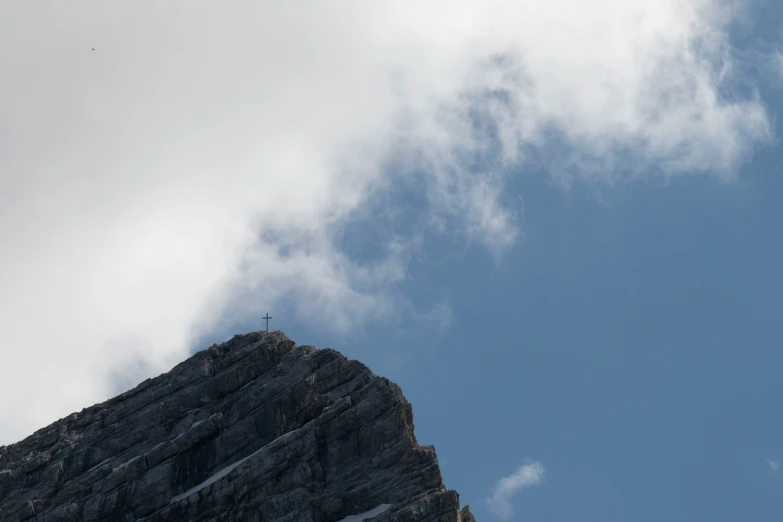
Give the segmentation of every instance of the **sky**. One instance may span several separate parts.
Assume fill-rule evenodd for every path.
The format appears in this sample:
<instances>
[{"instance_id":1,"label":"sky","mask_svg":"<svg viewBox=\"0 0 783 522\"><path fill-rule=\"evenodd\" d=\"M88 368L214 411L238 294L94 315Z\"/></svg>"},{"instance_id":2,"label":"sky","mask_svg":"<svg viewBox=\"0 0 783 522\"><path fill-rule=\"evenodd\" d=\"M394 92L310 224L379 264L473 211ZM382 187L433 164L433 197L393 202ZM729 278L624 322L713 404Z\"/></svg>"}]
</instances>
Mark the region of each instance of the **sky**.
<instances>
[{"instance_id":1,"label":"sky","mask_svg":"<svg viewBox=\"0 0 783 522\"><path fill-rule=\"evenodd\" d=\"M206 1L135 2L0 0L0 356L0 444L12 443L56 420L166 371L196 351L264 326L261 316L298 343L334 348L399 384L413 407L418 441L435 445L446 486L457 490L480 521L584 522L777 521L783 512L780 328L783 260L782 147L775 123L783 111L783 8L771 1L635 0L286 2Z\"/></svg>"}]
</instances>

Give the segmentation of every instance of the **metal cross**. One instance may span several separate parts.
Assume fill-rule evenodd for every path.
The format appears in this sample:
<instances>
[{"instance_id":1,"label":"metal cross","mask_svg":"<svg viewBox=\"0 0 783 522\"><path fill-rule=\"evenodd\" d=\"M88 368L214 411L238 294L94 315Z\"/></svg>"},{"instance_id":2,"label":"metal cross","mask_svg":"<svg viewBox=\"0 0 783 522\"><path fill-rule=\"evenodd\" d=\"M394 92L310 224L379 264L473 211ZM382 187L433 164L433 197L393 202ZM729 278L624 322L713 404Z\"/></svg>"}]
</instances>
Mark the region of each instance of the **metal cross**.
<instances>
[{"instance_id":1,"label":"metal cross","mask_svg":"<svg viewBox=\"0 0 783 522\"><path fill-rule=\"evenodd\" d=\"M266 316L261 318L266 320L266 331L268 331L268 322L272 317L267 314L269 313L266 313Z\"/></svg>"}]
</instances>

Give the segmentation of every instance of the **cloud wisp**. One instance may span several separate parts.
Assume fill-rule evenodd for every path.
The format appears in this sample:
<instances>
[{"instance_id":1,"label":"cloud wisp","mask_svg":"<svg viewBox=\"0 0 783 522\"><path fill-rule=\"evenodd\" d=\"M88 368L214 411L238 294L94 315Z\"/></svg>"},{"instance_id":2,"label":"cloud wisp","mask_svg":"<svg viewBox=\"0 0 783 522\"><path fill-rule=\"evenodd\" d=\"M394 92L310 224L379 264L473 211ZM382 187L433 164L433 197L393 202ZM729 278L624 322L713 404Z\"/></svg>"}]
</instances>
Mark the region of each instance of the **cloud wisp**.
<instances>
[{"instance_id":1,"label":"cloud wisp","mask_svg":"<svg viewBox=\"0 0 783 522\"><path fill-rule=\"evenodd\" d=\"M487 501L493 512L499 517L504 520L510 519L514 512L511 502L511 497L526 488L540 485L544 477L545 469L541 463L536 461L521 466L511 475L501 478L494 487L492 496Z\"/></svg>"},{"instance_id":2,"label":"cloud wisp","mask_svg":"<svg viewBox=\"0 0 783 522\"><path fill-rule=\"evenodd\" d=\"M780 462L776 460L770 459L766 459L769 469L772 474L776 474L778 471L780 467Z\"/></svg>"},{"instance_id":3,"label":"cloud wisp","mask_svg":"<svg viewBox=\"0 0 783 522\"><path fill-rule=\"evenodd\" d=\"M771 121L755 91L744 97L731 93L737 79L728 29L736 13L719 0L558 0L529 3L483 0L282 3L239 1L215 3L198 0L165 4L88 2L81 9L54 5L43 14L25 1L0 3L0 64L8 80L0 84L0 326L4 336L3 367L15 369L0 380L0 396L16 398L0 402L0 443L11 442L64 415L110 396L119 371L127 383L164 371L186 356L192 340L224 323L238 322L284 301L291 302L299 320L344 333L390 315L402 298L395 290L425 229L461 237L488 248L498 259L519 240L518 214L505 197L507 178L530 167L547 169L558 183L610 183L651 170L673 175L703 171L729 180L756 147L772 139ZM416 192L422 204L413 210L419 229L389 235L376 259L360 262L338 246L341 227L358 216L395 226L404 206L389 195L400 186ZM436 324L447 325L451 319L445 302L429 314Z\"/></svg>"}]
</instances>

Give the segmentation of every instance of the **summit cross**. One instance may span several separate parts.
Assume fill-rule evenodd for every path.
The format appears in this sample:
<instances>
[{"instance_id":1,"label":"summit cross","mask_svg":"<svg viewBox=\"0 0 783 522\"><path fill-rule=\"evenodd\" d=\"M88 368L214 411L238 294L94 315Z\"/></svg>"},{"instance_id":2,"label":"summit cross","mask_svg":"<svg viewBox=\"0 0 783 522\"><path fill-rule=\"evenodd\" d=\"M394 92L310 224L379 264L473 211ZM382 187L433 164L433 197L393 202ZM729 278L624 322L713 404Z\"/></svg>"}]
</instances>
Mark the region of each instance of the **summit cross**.
<instances>
[{"instance_id":1,"label":"summit cross","mask_svg":"<svg viewBox=\"0 0 783 522\"><path fill-rule=\"evenodd\" d=\"M268 322L272 317L267 313L266 312L266 316L261 318L266 320L266 331L268 331Z\"/></svg>"}]
</instances>

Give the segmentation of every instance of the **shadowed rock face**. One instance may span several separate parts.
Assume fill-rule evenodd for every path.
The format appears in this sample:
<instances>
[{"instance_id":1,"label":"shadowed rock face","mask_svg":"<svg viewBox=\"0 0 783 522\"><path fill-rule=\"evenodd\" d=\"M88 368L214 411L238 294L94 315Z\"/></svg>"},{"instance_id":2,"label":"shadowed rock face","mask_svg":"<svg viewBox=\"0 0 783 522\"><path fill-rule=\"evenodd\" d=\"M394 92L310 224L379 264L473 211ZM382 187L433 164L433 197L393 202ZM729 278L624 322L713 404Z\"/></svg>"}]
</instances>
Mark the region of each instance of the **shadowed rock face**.
<instances>
[{"instance_id":1,"label":"shadowed rock face","mask_svg":"<svg viewBox=\"0 0 783 522\"><path fill-rule=\"evenodd\" d=\"M457 492L445 490L433 446L418 446L413 430L412 410L398 386L333 350L298 346L280 332L254 332L204 350L157 378L147 380L126 393L66 417L14 445L0 447L0 521L181 521L336 522L353 515L371 512L376 522L476 522L466 505L461 511Z\"/></svg>"}]
</instances>

